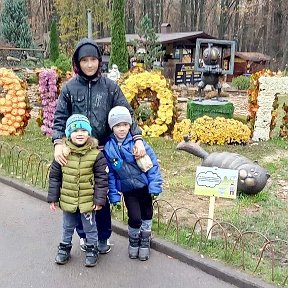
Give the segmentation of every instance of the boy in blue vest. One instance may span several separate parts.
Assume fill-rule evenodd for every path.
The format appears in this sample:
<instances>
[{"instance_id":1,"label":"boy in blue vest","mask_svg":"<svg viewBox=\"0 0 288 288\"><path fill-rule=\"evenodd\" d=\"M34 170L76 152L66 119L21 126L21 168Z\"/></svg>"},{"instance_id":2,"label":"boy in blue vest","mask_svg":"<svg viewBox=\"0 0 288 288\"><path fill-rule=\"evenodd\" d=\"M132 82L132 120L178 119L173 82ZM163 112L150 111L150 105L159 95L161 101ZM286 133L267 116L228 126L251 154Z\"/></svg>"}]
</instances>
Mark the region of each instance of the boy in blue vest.
<instances>
[{"instance_id":1,"label":"boy in blue vest","mask_svg":"<svg viewBox=\"0 0 288 288\"><path fill-rule=\"evenodd\" d=\"M150 255L150 243L153 211L152 200L152 196L158 196L162 191L162 179L157 158L152 148L143 140L148 160L148 167L142 165L145 159L135 159L134 150L134 141L130 131L132 120L129 110L123 106L116 106L110 110L108 117L108 122L111 129L113 131L104 147L104 154L107 160L109 169L109 189L108 196L111 203L119 206L122 193L128 213L128 231L129 241L128 252L129 258L134 259L138 258L143 261L148 260ZM137 161L144 160L142 164Z\"/></svg>"},{"instance_id":2,"label":"boy in blue vest","mask_svg":"<svg viewBox=\"0 0 288 288\"><path fill-rule=\"evenodd\" d=\"M92 129L89 121L86 116L79 114L74 114L67 119L65 132L67 139L63 139L63 153L67 160L67 164L62 166L54 160L52 163L49 176L48 202L52 211L56 211L56 206L58 202L63 212L63 231L62 240L59 245L57 254L55 260L56 264L66 264L70 258L70 253L72 246L72 237L78 222L80 212L83 229L86 236L86 252L85 267L92 267L96 265L98 257L98 234L95 217L95 212L103 207L106 202L108 187L107 162L102 152L97 149L97 140L91 136Z\"/></svg>"}]
</instances>

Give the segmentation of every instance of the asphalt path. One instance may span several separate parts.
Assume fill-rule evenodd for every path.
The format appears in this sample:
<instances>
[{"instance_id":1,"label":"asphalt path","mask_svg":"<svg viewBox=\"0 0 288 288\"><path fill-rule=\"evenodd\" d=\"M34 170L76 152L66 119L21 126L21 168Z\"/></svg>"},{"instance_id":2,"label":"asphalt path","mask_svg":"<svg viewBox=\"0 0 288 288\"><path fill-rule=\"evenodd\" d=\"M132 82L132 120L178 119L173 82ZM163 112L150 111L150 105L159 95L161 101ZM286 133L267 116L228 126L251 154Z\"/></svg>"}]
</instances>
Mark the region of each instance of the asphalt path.
<instances>
[{"instance_id":1,"label":"asphalt path","mask_svg":"<svg viewBox=\"0 0 288 288\"><path fill-rule=\"evenodd\" d=\"M74 235L71 261L61 267L53 262L57 251L57 246L60 240L61 232L62 215L61 211L51 212L47 203L19 191L0 182L0 288L49 288L84 288L88 287L107 288L121 287L130 288L173 288L183 288L187 287L200 288L211 287L215 288L236 287L220 280L206 273L156 251L151 249L151 258L144 262L129 259L127 255L127 238L118 235L113 233L111 238L112 250L108 255L101 255L96 267L88 268L84 266L85 254L79 250L79 237Z\"/></svg>"}]
</instances>

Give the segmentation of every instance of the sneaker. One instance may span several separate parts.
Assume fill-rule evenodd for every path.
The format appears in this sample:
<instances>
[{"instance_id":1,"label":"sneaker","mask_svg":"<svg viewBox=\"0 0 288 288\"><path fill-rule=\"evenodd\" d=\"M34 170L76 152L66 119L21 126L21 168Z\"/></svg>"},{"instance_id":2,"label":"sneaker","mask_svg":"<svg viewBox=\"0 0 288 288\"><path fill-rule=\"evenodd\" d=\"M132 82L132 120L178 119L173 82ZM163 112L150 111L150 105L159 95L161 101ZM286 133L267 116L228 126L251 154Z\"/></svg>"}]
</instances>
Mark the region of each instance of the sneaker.
<instances>
[{"instance_id":1,"label":"sneaker","mask_svg":"<svg viewBox=\"0 0 288 288\"><path fill-rule=\"evenodd\" d=\"M80 238L80 250L84 252L86 252L86 238Z\"/></svg>"},{"instance_id":2,"label":"sneaker","mask_svg":"<svg viewBox=\"0 0 288 288\"><path fill-rule=\"evenodd\" d=\"M93 267L97 264L98 256L98 250L97 245L86 245L86 253L85 266L88 267Z\"/></svg>"},{"instance_id":3,"label":"sneaker","mask_svg":"<svg viewBox=\"0 0 288 288\"><path fill-rule=\"evenodd\" d=\"M55 263L62 265L66 264L69 260L71 256L70 253L72 247L71 243L68 244L64 243L60 243L58 247L58 252L55 258Z\"/></svg>"},{"instance_id":4,"label":"sneaker","mask_svg":"<svg viewBox=\"0 0 288 288\"><path fill-rule=\"evenodd\" d=\"M98 243L98 249L100 254L106 254L110 252L111 251L111 247L110 244L109 239L105 239L103 240L99 240Z\"/></svg>"}]
</instances>

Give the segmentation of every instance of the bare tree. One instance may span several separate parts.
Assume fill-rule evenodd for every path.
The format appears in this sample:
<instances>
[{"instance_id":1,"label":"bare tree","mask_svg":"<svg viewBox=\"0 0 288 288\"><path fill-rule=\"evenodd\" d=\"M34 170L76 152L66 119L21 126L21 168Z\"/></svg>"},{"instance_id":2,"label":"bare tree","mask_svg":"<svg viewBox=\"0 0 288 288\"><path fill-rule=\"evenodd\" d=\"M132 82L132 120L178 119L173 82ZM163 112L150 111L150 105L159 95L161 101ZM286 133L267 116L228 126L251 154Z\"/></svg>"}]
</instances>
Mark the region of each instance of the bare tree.
<instances>
[{"instance_id":1,"label":"bare tree","mask_svg":"<svg viewBox=\"0 0 288 288\"><path fill-rule=\"evenodd\" d=\"M135 26L137 26L144 15L147 14L152 21L154 30L159 33L161 23L166 22L171 23L171 30L175 32L180 31L194 31L201 30L211 35L220 39L233 39L237 40L239 51L255 51L265 53L269 55L273 58L273 67L278 68L283 68L288 61L287 43L288 33L287 29L288 19L288 0L168 0L126 0L126 29L127 33L135 33ZM94 7L98 8L95 11L94 25L95 37L110 36L110 31L109 24L111 21L107 12L111 11L112 0L88 0L78 1L77 7L73 3L77 0L70 0L70 4L65 7L65 17L72 13L72 7L78 8L80 14L76 17L83 19L78 21L75 25L79 25L78 29L80 34L85 18L80 15L84 13L80 7L85 7L90 4ZM56 2L61 1L68 4L69 0L27 0L27 4L30 12L30 22L35 39L42 38L48 33L52 15L56 12L60 18L62 11L55 11L53 6ZM105 9L101 10L97 7L102 7L99 3L105 3ZM67 6L71 7L71 11L67 10ZM2 1L4 0L0 0L0 10ZM72 27L77 31L77 27ZM71 41L67 38L65 41Z\"/></svg>"}]
</instances>

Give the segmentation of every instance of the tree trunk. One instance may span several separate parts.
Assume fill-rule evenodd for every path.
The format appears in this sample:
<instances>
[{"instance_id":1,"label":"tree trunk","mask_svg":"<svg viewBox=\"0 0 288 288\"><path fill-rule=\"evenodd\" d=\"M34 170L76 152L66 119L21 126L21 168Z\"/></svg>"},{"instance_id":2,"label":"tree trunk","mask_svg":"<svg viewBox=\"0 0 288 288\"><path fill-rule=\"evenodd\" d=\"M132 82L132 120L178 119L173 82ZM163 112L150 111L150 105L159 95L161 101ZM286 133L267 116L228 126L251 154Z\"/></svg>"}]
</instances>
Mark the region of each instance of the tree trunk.
<instances>
[{"instance_id":1,"label":"tree trunk","mask_svg":"<svg viewBox=\"0 0 288 288\"><path fill-rule=\"evenodd\" d=\"M187 25L186 20L186 15L187 11L186 4L186 0L181 0L181 9L180 16L181 22L180 26L181 32L186 31L186 29L185 29Z\"/></svg>"}]
</instances>

